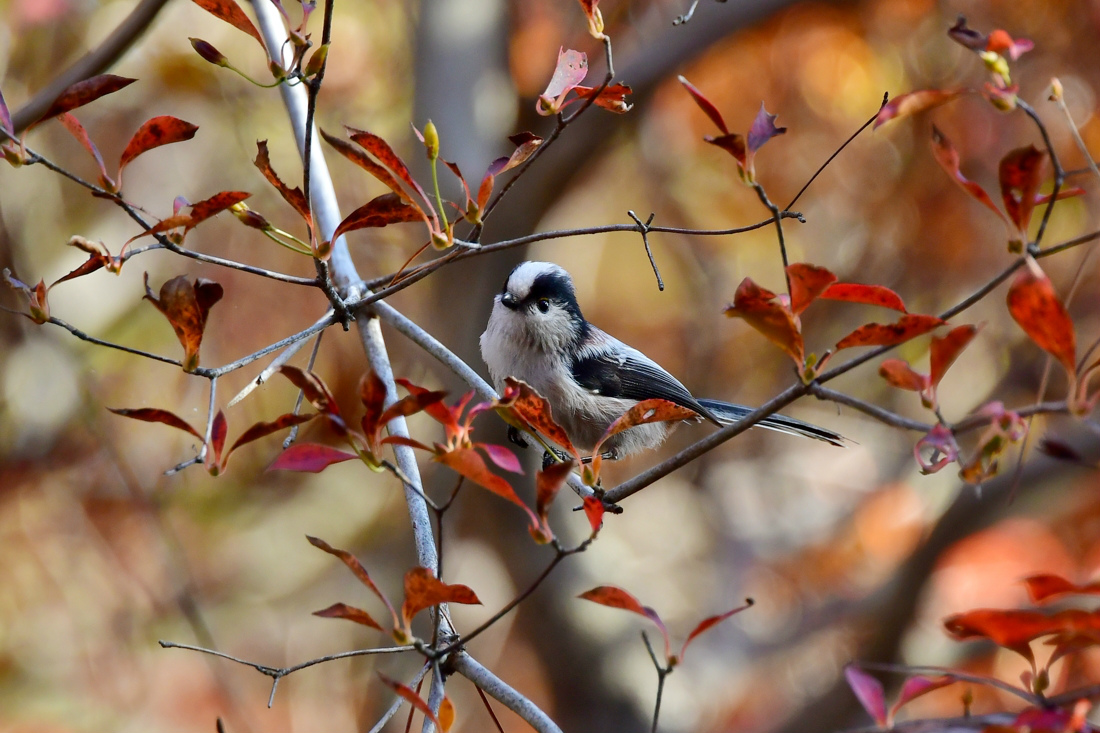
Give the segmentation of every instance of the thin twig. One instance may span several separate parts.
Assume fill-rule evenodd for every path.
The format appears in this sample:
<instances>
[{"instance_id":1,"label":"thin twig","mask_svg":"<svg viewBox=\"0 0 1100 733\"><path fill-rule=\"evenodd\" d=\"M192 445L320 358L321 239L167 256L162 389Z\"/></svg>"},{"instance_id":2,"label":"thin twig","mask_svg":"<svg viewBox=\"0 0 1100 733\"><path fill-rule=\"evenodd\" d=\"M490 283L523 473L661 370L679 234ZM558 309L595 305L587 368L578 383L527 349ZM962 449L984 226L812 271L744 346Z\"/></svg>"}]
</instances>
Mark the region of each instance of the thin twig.
<instances>
[{"instance_id":1,"label":"thin twig","mask_svg":"<svg viewBox=\"0 0 1100 733\"><path fill-rule=\"evenodd\" d=\"M661 706L665 681L666 677L672 672L673 668L671 664L661 665L657 658L647 634L643 629L641 635L648 653L658 674L658 685L656 693L655 704L651 728L651 733L656 733L658 725L659 714Z\"/></svg>"},{"instance_id":2,"label":"thin twig","mask_svg":"<svg viewBox=\"0 0 1100 733\"><path fill-rule=\"evenodd\" d=\"M635 221L639 228L645 249L657 281L659 291L664 291L664 284L657 266L655 262L648 238L649 226L655 217L655 213L651 213L647 220L644 224L633 210L627 212L631 219Z\"/></svg>"}]
</instances>

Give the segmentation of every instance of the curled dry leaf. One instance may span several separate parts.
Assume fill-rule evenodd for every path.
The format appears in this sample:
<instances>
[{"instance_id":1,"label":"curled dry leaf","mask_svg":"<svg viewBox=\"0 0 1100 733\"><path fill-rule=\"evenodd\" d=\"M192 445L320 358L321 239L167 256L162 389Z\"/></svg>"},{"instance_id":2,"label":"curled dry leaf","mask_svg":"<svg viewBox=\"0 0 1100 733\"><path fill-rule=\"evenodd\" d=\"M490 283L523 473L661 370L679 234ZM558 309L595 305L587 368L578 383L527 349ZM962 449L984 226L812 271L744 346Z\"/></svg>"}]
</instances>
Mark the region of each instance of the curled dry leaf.
<instances>
[{"instance_id":1,"label":"curled dry leaf","mask_svg":"<svg viewBox=\"0 0 1100 733\"><path fill-rule=\"evenodd\" d=\"M958 446L950 429L941 424L937 424L914 446L914 455L922 473L929 474L937 472L950 463L957 461L959 456Z\"/></svg>"},{"instance_id":2,"label":"curled dry leaf","mask_svg":"<svg viewBox=\"0 0 1100 733\"><path fill-rule=\"evenodd\" d=\"M199 350L210 308L222 298L223 290L221 284L201 277L192 283L183 275L164 282L157 296L149 287L147 272L145 278L145 296L170 322L185 352L183 367L185 371L192 371L199 366Z\"/></svg>"},{"instance_id":3,"label":"curled dry leaf","mask_svg":"<svg viewBox=\"0 0 1100 733\"><path fill-rule=\"evenodd\" d=\"M573 88L579 99L587 99L594 96L594 104L610 111L620 114L628 112L633 108L633 104L626 102L626 96L632 94L632 89L629 85L619 83L610 84L602 89L578 85Z\"/></svg>"},{"instance_id":4,"label":"curled dry leaf","mask_svg":"<svg viewBox=\"0 0 1100 733\"><path fill-rule=\"evenodd\" d=\"M275 187L286 202L306 221L307 225L312 226L312 214L301 188L297 187L291 188L286 184L282 180L274 170L271 165L267 142L266 140L259 140L257 144L257 155L253 164L258 168L267 180Z\"/></svg>"},{"instance_id":5,"label":"curled dry leaf","mask_svg":"<svg viewBox=\"0 0 1100 733\"><path fill-rule=\"evenodd\" d=\"M8 268L4 268L2 272L3 280L13 289L20 292L26 300L28 308L28 313L23 314L39 325L46 323L50 320L50 315L47 297L48 289L42 279L36 286L27 285L13 276Z\"/></svg>"}]
</instances>

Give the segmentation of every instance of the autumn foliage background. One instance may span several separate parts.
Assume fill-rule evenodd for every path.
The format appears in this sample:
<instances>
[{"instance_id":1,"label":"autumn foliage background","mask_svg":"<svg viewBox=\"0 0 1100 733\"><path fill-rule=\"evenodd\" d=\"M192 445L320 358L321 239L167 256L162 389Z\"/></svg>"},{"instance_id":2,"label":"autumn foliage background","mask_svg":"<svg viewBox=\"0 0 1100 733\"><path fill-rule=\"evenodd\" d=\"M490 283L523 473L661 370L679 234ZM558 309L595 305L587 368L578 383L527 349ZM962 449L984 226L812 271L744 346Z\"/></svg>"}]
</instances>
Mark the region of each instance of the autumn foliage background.
<instances>
[{"instance_id":1,"label":"autumn foliage background","mask_svg":"<svg viewBox=\"0 0 1100 733\"><path fill-rule=\"evenodd\" d=\"M948 640L940 621L962 610L1027 604L1020 578L1039 571L1087 580L1100 564L1100 511L1094 471L1037 452L1042 435L1066 441L1095 460L1096 430L1068 417L1037 418L1017 480L1014 453L979 495L949 470L923 477L912 457L913 435L846 410L804 399L786 413L835 429L854 440L845 450L753 430L630 499L588 552L571 559L522 607L472 644L476 656L572 730L647 729L656 681L633 617L578 601L575 595L600 583L622 586L653 606L681 640L700 619L754 598L756 606L701 638L665 687L663 730L833 730L869 722L840 676L849 660L942 664L1016 681L1025 664L1010 653ZM280 449L276 437L241 450L218 479L194 469L166 478L162 471L193 454L193 439L170 429L123 420L103 407L164 406L198 425L205 420L207 384L172 368L90 346L12 315L0 319L0 730L210 730L219 715L232 731L346 730L368 727L390 700L374 671L407 678L419 664L406 658L337 661L289 677L268 711L266 677L194 654L158 648L156 639L196 642L274 666L384 642L379 635L309 613L359 592L339 566L304 542L308 533L355 552L394 593L415 559L397 482L349 462L315 476L264 472ZM761 150L756 171L774 201L787 202L832 151L878 109L884 92L981 85L985 70L944 32L963 11L975 28L1003 28L1036 44L1013 68L1021 97L1038 109L1067 170L1085 165L1046 89L1055 75L1088 148L1099 150L1100 6L1091 2L968 2L702 3L692 22L674 29L675 3L603 1L618 77L635 87L635 109L622 117L591 110L521 183L486 232L486 241L543 230L628 222L627 209L665 225L714 229L758 222L767 215L725 154L701 141L713 128L675 79L681 73L705 92L735 129L747 129L762 100L790 131ZM394 144L422 178L428 168L408 124L436 123L444 152L474 179L518 131L550 129L533 111L562 46L587 51L595 69L601 54L574 3L535 0L477 3L339 2L328 71L317 109L322 128L367 128ZM743 324L720 315L744 276L778 292L784 285L773 229L728 237L652 236L666 291L658 292L638 235L625 233L556 240L447 268L395 296L392 303L481 370L476 348L493 293L519 259L551 259L573 272L586 317L664 364L697 394L756 405L795 380L788 358ZM997 161L1011 149L1040 141L1031 123L973 96L862 135L831 164L796 207L808 223L786 225L789 259L824 265L844 279L889 286L916 312L936 313L976 289L1009 263L1002 223L963 193L936 164L929 147L933 120L960 152L965 175L995 191ZM199 59L186 37L203 37L258 79L267 69L256 42L189 3L172 3L112 71L141 81L79 113L109 161L148 117L169 113L200 126L194 140L148 153L126 170L129 195L155 216L168 216L175 195L197 200L221 189L251 191L249 205L285 229L296 219L251 164L257 140L267 139L274 165L292 180L300 169L279 96ZM144 271L155 284L179 274L215 278L227 295L210 313L202 363L223 364L312 323L327 307L321 294L155 253L129 263L118 277L102 271L61 285L50 294L51 309L90 334L160 353L177 354L179 344L161 315L142 299ZM117 247L139 231L119 211L38 166L18 170L0 167L0 263L29 281L54 281L86 258L65 244L74 233ZM448 517L444 573L476 590L486 609L453 608L456 621L471 627L526 586L545 562L516 508L469 489ZM134 3L8 0L0 46L0 87L13 110L111 30ZM1036 400L1047 358L1009 318L1001 289L956 321L987 324L941 385L940 405L955 420L992 398L1017 406ZM188 237L202 251L310 277L313 265L222 215ZM1088 246L1042 262L1061 293L1081 274L1070 308L1082 344L1100 333L1100 280ZM420 245L421 232L398 226L349 235L353 258L367 277L393 271ZM365 365L358 340L331 328L315 369L348 405ZM879 313L826 302L802 317L809 348L820 350ZM889 387L869 364L831 385L899 413L925 419L916 395ZM231 433L288 410L296 395L289 383L275 381L227 412ZM1058 204L1045 241L1055 243L1096 229L1095 181L1082 176L1087 195ZM413 346L387 333L396 372L428 387L464 391ZM32 133L35 148L91 177L90 159L58 124ZM345 212L383 191L377 183L326 150ZM459 731L486 730L489 723L471 687L454 682ZM911 716L960 713L958 684L913 703ZM1012 700L975 686L974 712L1012 708ZM434 464L424 469L429 490L448 491L454 476ZM621 480L660 458L648 454L604 471ZM929 338L923 336L895 352L924 368ZM1061 673L1097 678L1095 653L1085 653ZM220 392L232 396L255 375L247 370L222 379ZM554 521L586 534L564 495ZM660 455L684 446L702 427L681 429ZM439 425L417 417L410 429L435 441ZM478 437L504 441L488 416ZM1048 395L1063 394L1063 377L1052 370ZM502 710L506 730L524 730L522 722ZM332 440L319 424L309 426L310 440Z\"/></svg>"}]
</instances>

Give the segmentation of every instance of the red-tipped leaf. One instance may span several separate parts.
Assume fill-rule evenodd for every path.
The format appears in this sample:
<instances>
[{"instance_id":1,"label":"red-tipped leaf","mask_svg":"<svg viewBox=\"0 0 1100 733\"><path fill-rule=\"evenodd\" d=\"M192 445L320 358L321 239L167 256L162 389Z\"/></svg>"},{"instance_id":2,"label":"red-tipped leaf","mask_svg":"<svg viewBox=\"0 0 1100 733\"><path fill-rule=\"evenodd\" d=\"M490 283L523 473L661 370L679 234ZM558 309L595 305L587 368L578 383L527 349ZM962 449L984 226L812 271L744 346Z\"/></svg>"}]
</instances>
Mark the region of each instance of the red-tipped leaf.
<instances>
[{"instance_id":1,"label":"red-tipped leaf","mask_svg":"<svg viewBox=\"0 0 1100 733\"><path fill-rule=\"evenodd\" d=\"M168 411L154 408L107 408L112 413L138 420L164 424L186 432L202 441L204 436L181 418Z\"/></svg>"},{"instance_id":2,"label":"red-tipped leaf","mask_svg":"<svg viewBox=\"0 0 1100 733\"><path fill-rule=\"evenodd\" d=\"M282 452L267 470L284 470L313 473L318 473L331 465L358 458L356 454L343 451L320 444L308 443L296 443Z\"/></svg>"}]
</instances>

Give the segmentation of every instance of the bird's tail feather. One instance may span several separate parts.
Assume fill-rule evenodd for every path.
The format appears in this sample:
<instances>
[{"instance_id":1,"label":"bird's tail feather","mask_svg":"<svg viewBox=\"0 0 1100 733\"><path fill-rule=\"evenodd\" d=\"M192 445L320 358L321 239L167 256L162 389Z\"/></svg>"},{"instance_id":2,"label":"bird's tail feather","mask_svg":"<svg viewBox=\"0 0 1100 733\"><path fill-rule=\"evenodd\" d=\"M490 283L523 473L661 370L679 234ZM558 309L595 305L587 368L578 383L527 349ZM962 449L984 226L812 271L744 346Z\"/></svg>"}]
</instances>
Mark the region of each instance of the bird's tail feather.
<instances>
[{"instance_id":1,"label":"bird's tail feather","mask_svg":"<svg viewBox=\"0 0 1100 733\"><path fill-rule=\"evenodd\" d=\"M823 441L838 446L844 446L848 441L841 435L833 431L775 413L758 422L757 426L766 428L793 435L798 435ZM711 399L699 399L699 403L708 410L724 424L728 424L741 420L755 409Z\"/></svg>"}]
</instances>

